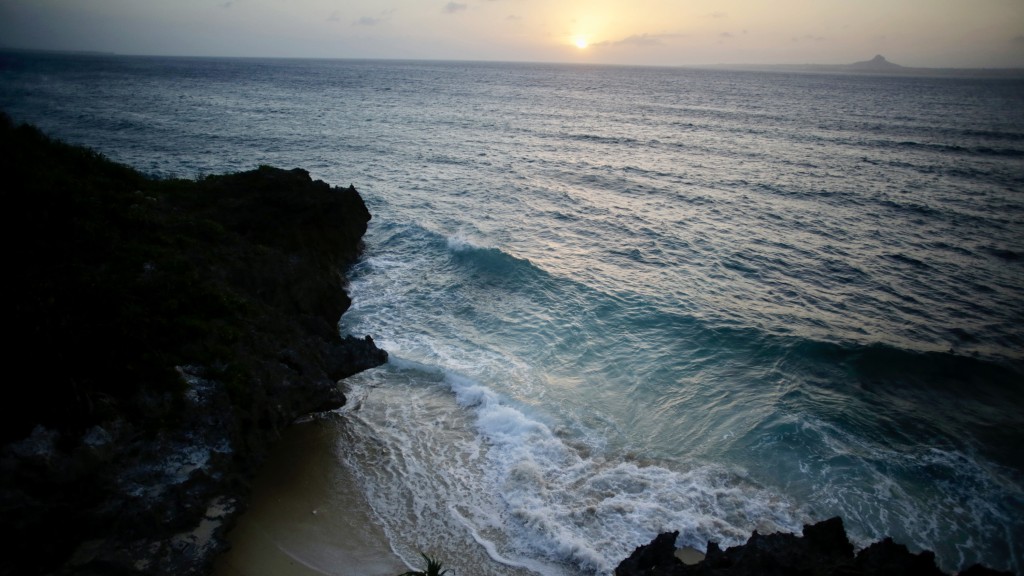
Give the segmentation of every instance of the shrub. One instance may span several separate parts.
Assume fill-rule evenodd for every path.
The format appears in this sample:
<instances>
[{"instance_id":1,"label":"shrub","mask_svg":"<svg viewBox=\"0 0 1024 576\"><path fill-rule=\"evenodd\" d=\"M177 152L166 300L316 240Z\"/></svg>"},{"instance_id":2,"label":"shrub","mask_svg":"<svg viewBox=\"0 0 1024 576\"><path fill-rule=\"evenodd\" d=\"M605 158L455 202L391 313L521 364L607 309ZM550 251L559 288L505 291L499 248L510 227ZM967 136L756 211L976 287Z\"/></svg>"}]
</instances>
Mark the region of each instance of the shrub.
<instances>
[{"instance_id":1,"label":"shrub","mask_svg":"<svg viewBox=\"0 0 1024 576\"><path fill-rule=\"evenodd\" d=\"M450 571L447 569L442 570L442 563L438 560L424 553L420 553L426 563L426 568L422 571L408 571L398 576L442 576Z\"/></svg>"}]
</instances>

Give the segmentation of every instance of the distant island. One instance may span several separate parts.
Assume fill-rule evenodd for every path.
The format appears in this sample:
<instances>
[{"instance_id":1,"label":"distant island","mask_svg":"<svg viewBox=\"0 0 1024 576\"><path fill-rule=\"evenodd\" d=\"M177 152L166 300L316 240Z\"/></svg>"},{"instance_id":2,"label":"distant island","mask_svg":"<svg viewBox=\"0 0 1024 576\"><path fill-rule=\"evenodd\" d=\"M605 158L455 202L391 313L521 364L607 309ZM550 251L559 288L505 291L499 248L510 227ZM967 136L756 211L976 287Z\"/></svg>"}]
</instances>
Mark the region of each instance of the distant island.
<instances>
[{"instance_id":1,"label":"distant island","mask_svg":"<svg viewBox=\"0 0 1024 576\"><path fill-rule=\"evenodd\" d=\"M853 70L873 72L884 72L889 71L893 72L904 71L906 67L889 62L883 55L876 55L872 60L857 62L846 66L847 69Z\"/></svg>"},{"instance_id":2,"label":"distant island","mask_svg":"<svg viewBox=\"0 0 1024 576\"><path fill-rule=\"evenodd\" d=\"M879 54L868 60L855 62L850 64L829 65L825 64L780 64L776 65L754 64L720 64L711 67L721 69L759 71L802 72L844 74L919 76L933 76L1003 78L1024 78L1024 68L935 68L903 66L890 61L884 56Z\"/></svg>"}]
</instances>

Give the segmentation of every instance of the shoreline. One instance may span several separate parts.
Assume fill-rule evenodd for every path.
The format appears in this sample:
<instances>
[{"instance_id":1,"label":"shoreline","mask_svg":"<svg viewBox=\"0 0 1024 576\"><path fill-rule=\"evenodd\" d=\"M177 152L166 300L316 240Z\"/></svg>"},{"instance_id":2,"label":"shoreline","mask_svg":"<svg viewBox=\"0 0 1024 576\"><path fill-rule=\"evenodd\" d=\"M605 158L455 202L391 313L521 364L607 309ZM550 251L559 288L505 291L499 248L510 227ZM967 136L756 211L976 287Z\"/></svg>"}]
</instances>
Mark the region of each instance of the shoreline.
<instances>
[{"instance_id":1,"label":"shoreline","mask_svg":"<svg viewBox=\"0 0 1024 576\"><path fill-rule=\"evenodd\" d=\"M213 576L345 576L350 575L393 576L409 569L392 551L386 535L372 517L370 511L347 466L337 457L338 435L334 429L341 424L329 417L314 417L294 423L283 433L254 479L249 505L226 536L231 548L215 559Z\"/></svg>"},{"instance_id":2,"label":"shoreline","mask_svg":"<svg viewBox=\"0 0 1024 576\"><path fill-rule=\"evenodd\" d=\"M343 448L338 428L345 423L329 413L304 418L286 429L255 476L247 509L241 514L225 538L231 547L214 560L212 576L396 576L410 569L391 549L387 536L374 518L346 463L337 455ZM659 534L650 544L641 545L613 571L622 576L656 573L670 576L706 574L711 570L735 576L761 574L767 565L783 570L770 573L806 572L827 573L842 571L869 576L899 572L949 576L936 566L934 553L927 550L916 553L887 537L857 551L849 541L841 518L837 517L804 526L802 535L779 533L761 535L754 531L746 543L723 550L710 541L706 551L674 544L680 532ZM979 576L1012 576L1011 572L998 571L976 564L952 573Z\"/></svg>"}]
</instances>

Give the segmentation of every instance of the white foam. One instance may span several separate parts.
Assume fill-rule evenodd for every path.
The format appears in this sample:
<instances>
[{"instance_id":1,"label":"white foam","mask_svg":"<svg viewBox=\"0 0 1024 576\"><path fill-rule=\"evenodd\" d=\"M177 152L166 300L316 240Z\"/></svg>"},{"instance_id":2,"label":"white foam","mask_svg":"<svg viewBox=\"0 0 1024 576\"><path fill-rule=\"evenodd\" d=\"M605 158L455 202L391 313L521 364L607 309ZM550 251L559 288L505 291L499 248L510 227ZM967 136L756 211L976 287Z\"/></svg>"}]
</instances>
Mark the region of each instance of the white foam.
<instances>
[{"instance_id":1,"label":"white foam","mask_svg":"<svg viewBox=\"0 0 1024 576\"><path fill-rule=\"evenodd\" d=\"M729 545L746 539L752 526L769 530L798 530L800 524L788 502L746 483L734 473L718 467L697 464L685 470L619 461L606 462L606 456L584 457L537 417L481 383L465 375L393 356L389 365L400 371L412 371L440 379L450 388L459 410L467 410L478 437L485 443L486 463L479 468L452 466L458 470L435 471L446 475L442 495L459 498L458 494L489 495L478 499L441 502L424 507L416 513L422 522L442 504L494 561L547 574L559 566L590 572L607 573L636 546L647 542L662 531L681 530L686 544L701 548L709 538ZM417 428L416 422L425 418L405 417L401 420L411 427L402 442L450 442L425 452L453 450L449 439L430 440L431 427ZM419 463L408 481L419 498L438 497L438 485L428 482L417 488L430 466Z\"/></svg>"},{"instance_id":2,"label":"white foam","mask_svg":"<svg viewBox=\"0 0 1024 576\"><path fill-rule=\"evenodd\" d=\"M430 266L371 260L374 272L357 280L354 289L367 306L347 315L355 333L371 333L390 354L386 368L360 377L383 382L364 399L367 408L351 415L365 420L367 441L353 442L376 448L350 461L364 467L362 483L398 554L416 564L419 550L450 551L447 556L466 555L460 547L479 547L483 556L505 567L522 567L541 574L607 573L636 546L648 542L661 531L680 530L680 544L702 549L709 538L728 546L746 539L751 529L799 531L800 521L787 501L742 480L737 472L697 462L658 466L643 466L608 448L606 432L588 431L576 421L561 422L539 411L537 399L547 392L545 376L513 352L488 348L490 339L456 332L460 325L436 318L449 318L445 307L454 296L421 281ZM401 310L418 330L397 327L391 291L416 291L414 301L430 300L429 313L414 307ZM447 249L458 252L481 248L464 232L446 237ZM376 395L388 395L387 407L372 408ZM418 253L413 258L435 259Z\"/></svg>"},{"instance_id":3,"label":"white foam","mask_svg":"<svg viewBox=\"0 0 1024 576\"><path fill-rule=\"evenodd\" d=\"M400 370L413 370L440 375L444 372L439 368L420 362L398 356L394 354L389 354L388 363Z\"/></svg>"},{"instance_id":4,"label":"white foam","mask_svg":"<svg viewBox=\"0 0 1024 576\"><path fill-rule=\"evenodd\" d=\"M396 328L389 290L421 290L432 301L431 317L444 313L447 296L418 281L426 268L418 265L407 270L398 263L373 262L381 266L356 287L375 315L353 314L358 333L372 333L389 353L387 369L365 378L382 378L385 382L373 395L387 389L395 402L375 416L370 409L358 412L374 430L366 432L369 446L381 445L380 454L366 454L363 484L374 509L385 524L397 553L416 563L419 550L450 550L448 556L465 554L459 547L478 547L486 558L505 567L518 567L545 574L607 573L636 546L646 543L662 531L680 530L680 544L703 549L708 539L728 545L745 540L751 529L799 531L801 519L787 501L744 481L737 472L697 462L658 466L638 464L607 448L607 438L599 431L589 432L577 423L552 421L531 404L546 391L544 376L513 353L487 348L488 339L453 332L457 324L449 325L410 309L420 330L412 331ZM481 248L465 233L446 237L447 249L457 252Z\"/></svg>"},{"instance_id":5,"label":"white foam","mask_svg":"<svg viewBox=\"0 0 1024 576\"><path fill-rule=\"evenodd\" d=\"M471 241L466 234L460 232L447 237L447 243L448 249L454 252L463 252L481 248L480 246Z\"/></svg>"}]
</instances>

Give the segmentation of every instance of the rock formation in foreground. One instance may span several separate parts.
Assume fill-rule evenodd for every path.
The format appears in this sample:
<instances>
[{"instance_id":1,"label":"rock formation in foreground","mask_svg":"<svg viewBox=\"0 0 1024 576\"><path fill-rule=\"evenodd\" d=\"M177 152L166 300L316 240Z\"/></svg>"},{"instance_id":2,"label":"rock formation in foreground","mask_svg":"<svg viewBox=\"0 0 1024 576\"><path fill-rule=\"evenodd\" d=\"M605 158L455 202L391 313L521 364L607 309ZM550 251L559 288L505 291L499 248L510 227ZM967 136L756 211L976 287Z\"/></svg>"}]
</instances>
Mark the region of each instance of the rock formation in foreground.
<instances>
[{"instance_id":1,"label":"rock formation in foreground","mask_svg":"<svg viewBox=\"0 0 1024 576\"><path fill-rule=\"evenodd\" d=\"M344 404L337 380L384 362L387 356L369 338L339 337L338 320L350 304L344 291L345 269L357 258L370 215L355 189L333 188L298 169L288 171L267 167L243 173L192 180L155 180L85 149L52 141L30 126L17 126L0 114L0 174L3 184L8 320L6 397L0 406L0 521L6 530L5 554L0 555L0 574L206 574L225 545L224 535L244 506L251 478L278 434L298 417Z\"/></svg>"},{"instance_id":2,"label":"rock formation in foreground","mask_svg":"<svg viewBox=\"0 0 1024 576\"><path fill-rule=\"evenodd\" d=\"M637 547L630 557L620 563L615 572L616 576L896 576L946 576L936 567L934 553L927 551L917 554L887 538L855 553L839 517L803 527L802 537L783 533L760 535L755 531L745 544L721 550L715 542L709 542L704 560L692 565L683 564L675 555L677 532L659 534L650 544ZM958 573L963 576L981 576L1012 575L976 565Z\"/></svg>"}]
</instances>

